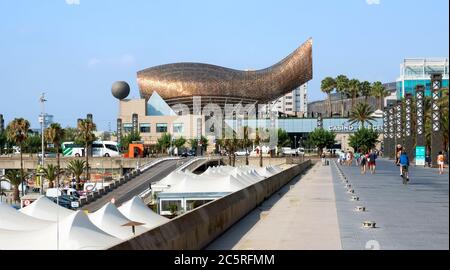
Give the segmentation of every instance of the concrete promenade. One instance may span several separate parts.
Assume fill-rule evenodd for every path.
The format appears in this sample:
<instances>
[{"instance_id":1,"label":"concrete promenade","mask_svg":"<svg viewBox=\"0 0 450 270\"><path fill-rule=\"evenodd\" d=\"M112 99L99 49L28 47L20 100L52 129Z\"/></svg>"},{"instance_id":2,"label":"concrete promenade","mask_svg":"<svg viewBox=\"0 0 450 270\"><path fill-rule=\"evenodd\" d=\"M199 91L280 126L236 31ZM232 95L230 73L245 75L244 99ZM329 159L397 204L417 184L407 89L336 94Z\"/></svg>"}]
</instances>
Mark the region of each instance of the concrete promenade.
<instances>
[{"instance_id":1,"label":"concrete promenade","mask_svg":"<svg viewBox=\"0 0 450 270\"><path fill-rule=\"evenodd\" d=\"M303 176L299 176L255 210L248 215L207 248L212 249L260 250L287 249L341 249L341 243L335 199L330 167L322 166L318 163Z\"/></svg>"},{"instance_id":2,"label":"concrete promenade","mask_svg":"<svg viewBox=\"0 0 450 270\"><path fill-rule=\"evenodd\" d=\"M299 250L318 249L336 249L353 250L376 249L412 250L423 249L449 249L449 186L448 169L444 175L439 175L436 169L410 166L410 183L406 186L402 184L398 167L391 161L384 159L377 159L377 173L361 175L359 168L354 165L350 167L336 165L332 160L329 167L318 163L304 175L297 178L232 227L207 247L207 249L219 250L238 249L244 250L289 249ZM347 192L347 188L339 176L337 166L340 166L360 201L351 201L352 194ZM361 226L364 221L376 221L376 228L367 229ZM355 211L356 206L365 206L367 211L363 212Z\"/></svg>"}]
</instances>

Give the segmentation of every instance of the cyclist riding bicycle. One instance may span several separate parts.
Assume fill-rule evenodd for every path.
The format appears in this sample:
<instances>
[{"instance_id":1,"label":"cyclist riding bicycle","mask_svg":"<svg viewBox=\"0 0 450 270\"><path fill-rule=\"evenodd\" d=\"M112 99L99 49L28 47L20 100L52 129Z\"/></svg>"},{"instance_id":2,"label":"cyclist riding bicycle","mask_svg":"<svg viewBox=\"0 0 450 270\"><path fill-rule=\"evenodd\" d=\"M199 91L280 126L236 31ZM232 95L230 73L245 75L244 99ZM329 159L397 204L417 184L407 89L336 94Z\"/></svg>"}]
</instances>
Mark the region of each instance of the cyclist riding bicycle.
<instances>
[{"instance_id":1,"label":"cyclist riding bicycle","mask_svg":"<svg viewBox=\"0 0 450 270\"><path fill-rule=\"evenodd\" d=\"M404 180L404 184L409 181L409 177L408 168L410 164L409 162L409 158L405 150L403 149L401 152L398 163L400 166L401 172L401 176L402 176ZM406 182L405 180L406 178Z\"/></svg>"}]
</instances>

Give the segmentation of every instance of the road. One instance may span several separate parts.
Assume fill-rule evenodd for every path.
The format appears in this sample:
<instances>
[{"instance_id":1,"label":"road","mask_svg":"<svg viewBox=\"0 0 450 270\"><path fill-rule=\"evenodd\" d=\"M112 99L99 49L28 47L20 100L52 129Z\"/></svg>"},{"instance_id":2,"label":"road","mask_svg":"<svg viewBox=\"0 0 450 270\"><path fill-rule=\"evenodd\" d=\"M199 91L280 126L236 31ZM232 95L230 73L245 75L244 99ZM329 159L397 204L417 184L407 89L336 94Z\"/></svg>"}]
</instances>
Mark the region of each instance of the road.
<instances>
[{"instance_id":1,"label":"road","mask_svg":"<svg viewBox=\"0 0 450 270\"><path fill-rule=\"evenodd\" d=\"M111 201L114 197L116 206L119 206L133 197L139 194L148 188L150 183L153 183L162 179L176 169L178 164L181 165L179 160L168 160L160 163L149 169L142 174L122 185L105 195L89 204L82 207L82 210L88 210L89 212L93 212L99 209L106 204Z\"/></svg>"}]
</instances>

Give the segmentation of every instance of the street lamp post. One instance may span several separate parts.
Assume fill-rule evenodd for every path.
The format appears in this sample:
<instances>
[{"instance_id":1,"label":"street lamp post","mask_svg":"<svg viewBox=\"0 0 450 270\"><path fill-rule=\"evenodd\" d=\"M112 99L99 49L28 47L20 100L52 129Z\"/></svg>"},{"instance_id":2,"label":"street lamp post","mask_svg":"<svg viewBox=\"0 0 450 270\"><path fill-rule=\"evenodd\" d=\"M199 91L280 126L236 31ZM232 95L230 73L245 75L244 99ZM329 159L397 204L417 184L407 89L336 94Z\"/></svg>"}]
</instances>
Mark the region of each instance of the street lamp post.
<instances>
[{"instance_id":1,"label":"street lamp post","mask_svg":"<svg viewBox=\"0 0 450 270\"><path fill-rule=\"evenodd\" d=\"M45 148L44 143L44 139L45 119L45 109L44 105L47 100L45 98L45 93L42 93L41 98L40 96L41 110L41 115L39 119L41 126L41 167L44 168ZM43 194L43 179L41 179L40 188L40 193Z\"/></svg>"},{"instance_id":2,"label":"street lamp post","mask_svg":"<svg viewBox=\"0 0 450 270\"><path fill-rule=\"evenodd\" d=\"M296 144L296 137L298 136L294 135L294 148L297 154L298 154Z\"/></svg>"}]
</instances>

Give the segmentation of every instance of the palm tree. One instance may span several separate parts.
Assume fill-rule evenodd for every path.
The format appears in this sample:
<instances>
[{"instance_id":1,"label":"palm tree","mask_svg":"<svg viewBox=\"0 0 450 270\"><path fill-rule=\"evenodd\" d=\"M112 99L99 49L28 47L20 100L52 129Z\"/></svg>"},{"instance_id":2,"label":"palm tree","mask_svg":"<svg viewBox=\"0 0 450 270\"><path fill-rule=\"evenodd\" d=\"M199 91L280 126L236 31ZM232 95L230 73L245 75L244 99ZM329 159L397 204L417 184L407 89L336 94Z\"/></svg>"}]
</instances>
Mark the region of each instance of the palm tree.
<instances>
[{"instance_id":1,"label":"palm tree","mask_svg":"<svg viewBox=\"0 0 450 270\"><path fill-rule=\"evenodd\" d=\"M64 137L65 133L64 129L57 123L52 123L49 128L48 127L45 131L45 137L47 142L50 143L54 144L57 154L57 164L58 172L60 169L60 146ZM57 185L59 185L59 174L57 174Z\"/></svg>"},{"instance_id":2,"label":"palm tree","mask_svg":"<svg viewBox=\"0 0 450 270\"><path fill-rule=\"evenodd\" d=\"M336 92L340 94L341 104L341 117L344 117L344 95L345 95L348 88L349 81L347 77L344 75L340 75L335 79L336 85Z\"/></svg>"},{"instance_id":3,"label":"palm tree","mask_svg":"<svg viewBox=\"0 0 450 270\"><path fill-rule=\"evenodd\" d=\"M7 129L7 137L9 141L15 143L18 147L19 145L20 153L20 174L22 185L22 197L24 194L24 188L23 183L24 179L23 160L23 155L22 151L23 145L27 138L30 125L29 121L26 120L22 118L15 118L13 121L8 124Z\"/></svg>"},{"instance_id":4,"label":"palm tree","mask_svg":"<svg viewBox=\"0 0 450 270\"><path fill-rule=\"evenodd\" d=\"M350 124L359 123L360 123L362 128L364 128L364 123L374 121L375 119L372 115L374 112L372 108L369 104L365 103L358 103L354 109L352 111L350 115Z\"/></svg>"},{"instance_id":5,"label":"palm tree","mask_svg":"<svg viewBox=\"0 0 450 270\"><path fill-rule=\"evenodd\" d=\"M243 137L240 142L241 146L245 149L246 153L245 158L246 156L246 165L249 165L249 161L247 152L248 148L248 147L252 145L252 141L249 137L249 128L248 126L244 126L243 129Z\"/></svg>"},{"instance_id":6,"label":"palm tree","mask_svg":"<svg viewBox=\"0 0 450 270\"><path fill-rule=\"evenodd\" d=\"M96 130L96 125L89 119L84 119L80 121L79 121L77 126L78 132L77 136L78 140L84 144L85 146L85 154L86 162L85 166L86 172L86 179L90 179L89 172L89 165L88 158L89 156L88 149L93 142L94 142L96 138L93 132Z\"/></svg>"},{"instance_id":7,"label":"palm tree","mask_svg":"<svg viewBox=\"0 0 450 270\"><path fill-rule=\"evenodd\" d=\"M19 195L19 186L22 182L21 179L22 179L21 175L23 175L17 170L9 170L6 174L5 176L8 181L13 185L14 189L14 199L16 202L20 200Z\"/></svg>"},{"instance_id":8,"label":"palm tree","mask_svg":"<svg viewBox=\"0 0 450 270\"><path fill-rule=\"evenodd\" d=\"M54 186L54 181L59 177L61 170L60 172L59 165L55 166L52 164L48 164L47 167L42 169L44 177L49 181L49 188L53 188ZM57 187L59 184L58 182L58 184Z\"/></svg>"},{"instance_id":9,"label":"palm tree","mask_svg":"<svg viewBox=\"0 0 450 270\"><path fill-rule=\"evenodd\" d=\"M351 109L353 110L353 109L355 105L356 98L357 98L360 91L360 84L359 80L355 79L353 79L348 82L348 93L350 96L352 100L352 105Z\"/></svg>"},{"instance_id":10,"label":"palm tree","mask_svg":"<svg viewBox=\"0 0 450 270\"><path fill-rule=\"evenodd\" d=\"M259 163L260 167L263 167L263 163L262 148L262 139L259 133L259 128L256 129L256 134L254 142L255 142L255 144L259 146L259 158L260 156Z\"/></svg>"},{"instance_id":11,"label":"palm tree","mask_svg":"<svg viewBox=\"0 0 450 270\"><path fill-rule=\"evenodd\" d=\"M331 94L336 87L336 81L331 77L327 77L323 79L321 83L321 91L327 94L328 98L328 102L329 112L330 116L332 116Z\"/></svg>"},{"instance_id":12,"label":"palm tree","mask_svg":"<svg viewBox=\"0 0 450 270\"><path fill-rule=\"evenodd\" d=\"M372 86L372 95L376 97L378 100L378 110L383 110L384 101L384 97L389 96L389 92L386 89L381 82L377 81L378 82L374 82Z\"/></svg>"},{"instance_id":13,"label":"palm tree","mask_svg":"<svg viewBox=\"0 0 450 270\"><path fill-rule=\"evenodd\" d=\"M371 82L366 81L362 81L360 85L360 94L365 97L364 98L365 103L367 103L368 97L371 95L372 91L372 87L370 83Z\"/></svg>"},{"instance_id":14,"label":"palm tree","mask_svg":"<svg viewBox=\"0 0 450 270\"><path fill-rule=\"evenodd\" d=\"M86 162L82 160L78 159L70 161L67 167L67 170L75 176L77 185L77 189L80 190L82 189L81 185L81 181L80 177L83 173L85 169L86 165Z\"/></svg>"}]
</instances>

